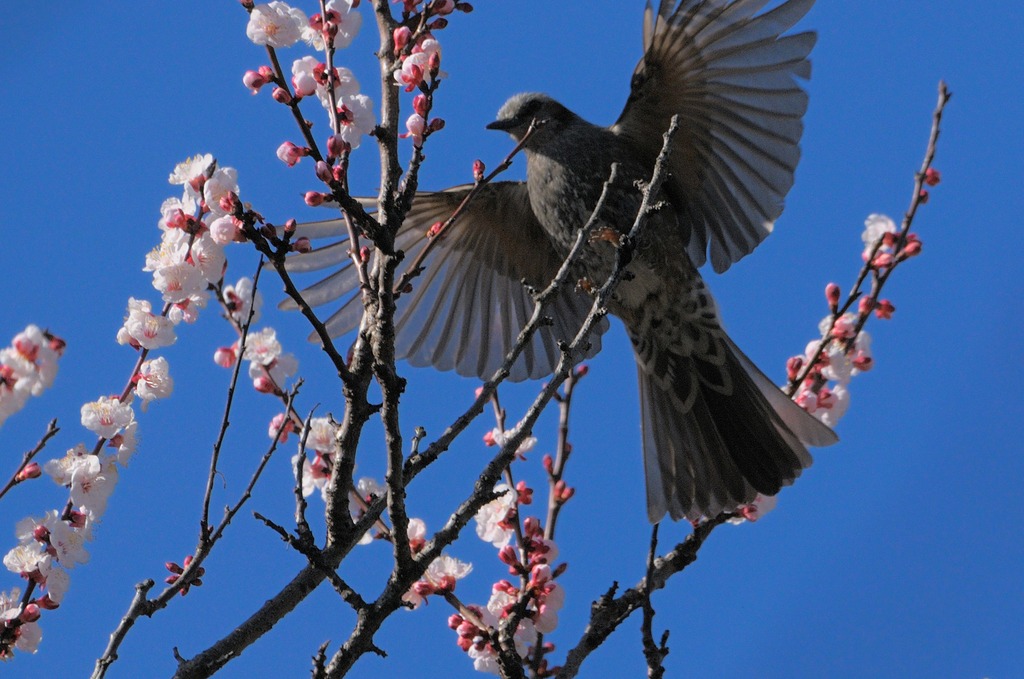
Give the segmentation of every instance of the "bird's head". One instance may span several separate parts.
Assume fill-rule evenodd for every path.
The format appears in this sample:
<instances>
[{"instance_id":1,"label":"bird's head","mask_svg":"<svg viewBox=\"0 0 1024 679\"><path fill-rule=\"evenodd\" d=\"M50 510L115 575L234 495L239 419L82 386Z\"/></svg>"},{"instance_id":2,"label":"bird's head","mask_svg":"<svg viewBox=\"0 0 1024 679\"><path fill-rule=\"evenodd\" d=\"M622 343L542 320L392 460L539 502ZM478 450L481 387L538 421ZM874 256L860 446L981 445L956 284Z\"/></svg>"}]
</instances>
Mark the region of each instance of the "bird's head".
<instances>
[{"instance_id":1,"label":"bird's head","mask_svg":"<svg viewBox=\"0 0 1024 679\"><path fill-rule=\"evenodd\" d=\"M547 95L538 93L522 93L513 96L501 107L495 121L487 125L487 129L507 131L517 142L521 141L535 120L542 124L530 137L525 148L539 148L549 140L557 136L564 127L580 119L574 113Z\"/></svg>"}]
</instances>

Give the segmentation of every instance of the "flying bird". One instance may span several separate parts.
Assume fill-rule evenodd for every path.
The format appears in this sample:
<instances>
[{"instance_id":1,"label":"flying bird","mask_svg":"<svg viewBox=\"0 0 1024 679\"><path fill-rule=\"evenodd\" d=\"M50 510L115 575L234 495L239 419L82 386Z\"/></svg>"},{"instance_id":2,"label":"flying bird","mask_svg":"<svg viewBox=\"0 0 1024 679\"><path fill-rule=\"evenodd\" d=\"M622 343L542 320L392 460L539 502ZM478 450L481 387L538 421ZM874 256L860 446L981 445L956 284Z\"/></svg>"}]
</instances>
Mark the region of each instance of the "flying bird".
<instances>
[{"instance_id":1,"label":"flying bird","mask_svg":"<svg viewBox=\"0 0 1024 679\"><path fill-rule=\"evenodd\" d=\"M548 285L594 209L614 162L619 167L598 220L599 228L628 233L642 201L637 182L649 180L672 117L678 115L680 129L673 139L661 209L655 211L635 244L634 256L608 307L623 322L633 345L639 378L643 458L649 520L712 517L752 501L757 494L774 495L812 463L807 448L835 443L835 433L797 406L739 350L723 329L717 306L698 270L708 259L717 273L751 252L772 231L794 179L808 98L797 80L809 78L814 32L786 34L808 11L815 0L788 0L762 13L769 0L661 0L656 9L648 3L644 16L643 55L633 74L629 98L618 120L610 128L592 125L546 94L524 93L509 98L489 127L525 141L527 180L488 183L430 253L414 291L400 296L396 313L396 352L411 363L488 379L501 363L534 308L530 290ZM337 269L303 293L314 307L349 296L325 324L333 337L355 329L362 314L357 273L350 262L346 240L289 259L292 272ZM559 358L558 342L572 339L593 302L585 289L563 289L549 311L553 322L539 329L513 368L510 379L540 378L552 372ZM472 185L418 194L394 244L410 261L427 246L429 227L452 214ZM576 279L604 282L615 261L615 246L599 239L586 247L572 272ZM315 224L304 232L312 237L345 234L340 220ZM604 320L593 336L589 354L598 352ZM544 123L527 137L532 121Z\"/></svg>"}]
</instances>

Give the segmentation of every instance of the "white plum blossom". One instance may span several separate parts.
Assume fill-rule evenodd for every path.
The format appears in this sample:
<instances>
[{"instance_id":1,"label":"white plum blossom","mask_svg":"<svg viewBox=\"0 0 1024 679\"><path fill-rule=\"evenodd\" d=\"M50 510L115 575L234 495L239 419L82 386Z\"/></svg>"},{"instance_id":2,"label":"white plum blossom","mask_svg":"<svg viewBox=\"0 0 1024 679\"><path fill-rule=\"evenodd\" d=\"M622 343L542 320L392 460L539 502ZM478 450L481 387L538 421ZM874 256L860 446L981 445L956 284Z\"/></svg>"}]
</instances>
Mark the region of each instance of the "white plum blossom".
<instances>
[{"instance_id":1,"label":"white plum blossom","mask_svg":"<svg viewBox=\"0 0 1024 679\"><path fill-rule=\"evenodd\" d=\"M88 562L89 556L84 547L86 533L74 529L64 521L56 521L50 527L49 543L54 550L57 561L66 568L73 568L77 565Z\"/></svg>"},{"instance_id":2,"label":"white plum blossom","mask_svg":"<svg viewBox=\"0 0 1024 679\"><path fill-rule=\"evenodd\" d=\"M93 518L97 518L104 513L108 499L113 491L119 476L114 457L109 457L103 460L96 456L89 455L86 463L76 467L71 480L71 499L74 504L84 510Z\"/></svg>"},{"instance_id":3,"label":"white plum blossom","mask_svg":"<svg viewBox=\"0 0 1024 679\"><path fill-rule=\"evenodd\" d=\"M322 463L322 459L318 457L315 461L317 465L312 464L308 458L303 459L301 474L301 484L303 497L308 497L315 491L319 490L323 499L326 501L326 488L329 476L325 468ZM298 453L292 458L293 470L298 461L300 453Z\"/></svg>"},{"instance_id":4,"label":"white plum blossom","mask_svg":"<svg viewBox=\"0 0 1024 679\"><path fill-rule=\"evenodd\" d=\"M205 298L207 283L198 267L186 262L164 266L154 270L153 275L153 285L162 295L163 301L171 303L182 303L196 297Z\"/></svg>"},{"instance_id":5,"label":"white plum blossom","mask_svg":"<svg viewBox=\"0 0 1024 679\"><path fill-rule=\"evenodd\" d=\"M221 279L226 263L226 258L222 246L216 243L209 234L204 233L200 236L196 237L192 244L190 253L193 264L199 269L201 276L209 283L215 283Z\"/></svg>"},{"instance_id":6,"label":"white plum blossom","mask_svg":"<svg viewBox=\"0 0 1024 679\"><path fill-rule=\"evenodd\" d=\"M66 486L71 483L72 476L77 467L87 463L87 458L91 457L90 453L81 442L74 447L68 450L64 457L50 460L44 465L43 469L53 480L56 484Z\"/></svg>"},{"instance_id":7,"label":"white plum blossom","mask_svg":"<svg viewBox=\"0 0 1024 679\"><path fill-rule=\"evenodd\" d=\"M254 361L250 363L248 373L250 378L254 380L262 378L266 373L270 378L276 385L283 385L288 378L296 374L298 367L298 362L294 355L290 353L286 353L281 355L270 364L265 366Z\"/></svg>"},{"instance_id":8,"label":"white plum blossom","mask_svg":"<svg viewBox=\"0 0 1024 679\"><path fill-rule=\"evenodd\" d=\"M845 385L837 384L830 389L830 399L828 408L820 408L814 412L812 414L828 426L834 428L845 414L849 406L849 390Z\"/></svg>"},{"instance_id":9,"label":"white plum blossom","mask_svg":"<svg viewBox=\"0 0 1024 679\"><path fill-rule=\"evenodd\" d=\"M134 413L130 404L121 402L115 395L111 397L101 397L95 401L84 404L81 409L81 421L82 425L100 437L106 439L110 439L122 429L128 426L134 419Z\"/></svg>"},{"instance_id":10,"label":"white plum blossom","mask_svg":"<svg viewBox=\"0 0 1024 679\"><path fill-rule=\"evenodd\" d=\"M258 4L251 10L246 30L247 36L254 44L278 48L291 46L302 38L304 27L308 25L308 20L303 12L279 1L275 1L265 4Z\"/></svg>"},{"instance_id":11,"label":"white plum blossom","mask_svg":"<svg viewBox=\"0 0 1024 679\"><path fill-rule=\"evenodd\" d=\"M350 145L352 149L358 148L361 143L363 136L368 134L376 127L376 120L372 100L364 94L358 94L344 98L344 102L339 102L339 112L340 135L344 141Z\"/></svg>"},{"instance_id":12,"label":"white plum blossom","mask_svg":"<svg viewBox=\"0 0 1024 679\"><path fill-rule=\"evenodd\" d=\"M358 34L362 24L362 15L354 9L352 0L329 0L326 4L328 11L335 11L338 15L337 25L338 29L332 46L336 49L346 49Z\"/></svg>"},{"instance_id":13,"label":"white plum blossom","mask_svg":"<svg viewBox=\"0 0 1024 679\"><path fill-rule=\"evenodd\" d=\"M879 214L870 214L865 223L865 229L861 236L865 247L865 253L869 253L876 243L887 233L897 233L897 227L891 218L885 215Z\"/></svg>"},{"instance_id":14,"label":"white plum blossom","mask_svg":"<svg viewBox=\"0 0 1024 679\"><path fill-rule=\"evenodd\" d=\"M208 297L204 289L202 295L193 295L187 300L173 304L170 309L167 316L172 323L177 324L182 322L189 323L194 323L198 318L199 310L205 308L208 300Z\"/></svg>"},{"instance_id":15,"label":"white plum blossom","mask_svg":"<svg viewBox=\"0 0 1024 679\"><path fill-rule=\"evenodd\" d=\"M140 368L134 392L144 401L142 408L146 409L148 402L170 396L173 391L174 382L169 373L169 364L163 356L143 362Z\"/></svg>"},{"instance_id":16,"label":"white plum blossom","mask_svg":"<svg viewBox=\"0 0 1024 679\"><path fill-rule=\"evenodd\" d=\"M149 301L130 298L128 304L128 314L122 327L117 334L117 343L136 345L146 349L154 349L171 345L176 341L176 336L173 323L167 318L152 313L152 307Z\"/></svg>"},{"instance_id":17,"label":"white plum blossom","mask_svg":"<svg viewBox=\"0 0 1024 679\"><path fill-rule=\"evenodd\" d=\"M402 599L414 608L418 608L432 591L453 591L457 580L465 578L472 570L472 565L461 561L456 558L443 554L430 563L421 580L416 583L403 595Z\"/></svg>"},{"instance_id":18,"label":"white plum blossom","mask_svg":"<svg viewBox=\"0 0 1024 679\"><path fill-rule=\"evenodd\" d=\"M221 167L216 170L203 186L203 199L214 218L227 214L220 204L221 199L230 194L239 195L239 188L237 178L237 169L229 167Z\"/></svg>"},{"instance_id":19,"label":"white plum blossom","mask_svg":"<svg viewBox=\"0 0 1024 679\"><path fill-rule=\"evenodd\" d=\"M138 426L138 420L133 420L123 431L115 436L110 442L117 447L116 456L117 462L122 466L127 466L137 447L139 438L137 430Z\"/></svg>"},{"instance_id":20,"label":"white plum blossom","mask_svg":"<svg viewBox=\"0 0 1024 679\"><path fill-rule=\"evenodd\" d=\"M253 308L251 323L257 323L261 317L261 310L263 302L262 293L253 290L253 279L244 276L236 284L224 286L223 294L225 299L232 307L231 318L240 324L246 323L249 319L250 308Z\"/></svg>"},{"instance_id":21,"label":"white plum blossom","mask_svg":"<svg viewBox=\"0 0 1024 679\"><path fill-rule=\"evenodd\" d=\"M267 366L274 362L282 353L282 347L276 336L276 331L269 327L257 332L250 332L247 337L243 358L260 365Z\"/></svg>"},{"instance_id":22,"label":"white plum blossom","mask_svg":"<svg viewBox=\"0 0 1024 679\"><path fill-rule=\"evenodd\" d=\"M57 373L60 351L50 344L60 342L56 338L50 339L41 329L34 325L29 325L12 340L11 346L0 350L0 424L23 407L30 396L39 396L53 384Z\"/></svg>"},{"instance_id":23,"label":"white plum blossom","mask_svg":"<svg viewBox=\"0 0 1024 679\"><path fill-rule=\"evenodd\" d=\"M315 71L322 69L326 67L314 57L307 56L293 62L292 69L292 81L297 94L308 96L315 93L324 108L330 111L331 103L326 84L326 72L319 80ZM348 68L335 66L335 100L339 107L349 98L358 94L360 85L352 71Z\"/></svg>"},{"instance_id":24,"label":"white plum blossom","mask_svg":"<svg viewBox=\"0 0 1024 679\"><path fill-rule=\"evenodd\" d=\"M168 180L171 185L188 185L196 183L200 177L205 177L215 163L215 160L211 154L198 154L179 163L175 167Z\"/></svg>"},{"instance_id":25,"label":"white plum blossom","mask_svg":"<svg viewBox=\"0 0 1024 679\"><path fill-rule=\"evenodd\" d=\"M496 492L503 492L503 494L482 507L475 516L476 524L476 533L483 541L491 543L495 548L501 548L508 544L514 531L510 526L502 525L508 517L509 513L516 505L516 492L504 484L499 484L494 487Z\"/></svg>"},{"instance_id":26,"label":"white plum blossom","mask_svg":"<svg viewBox=\"0 0 1024 679\"><path fill-rule=\"evenodd\" d=\"M495 428L490 432L490 438L496 446L504 446L506 441L512 436L513 430L502 431L501 429ZM522 456L529 452L535 447L537 440L535 436L525 436L521 442L516 452L517 456Z\"/></svg>"},{"instance_id":27,"label":"white plum blossom","mask_svg":"<svg viewBox=\"0 0 1024 679\"><path fill-rule=\"evenodd\" d=\"M14 647L24 652L35 653L42 638L41 629L37 622L23 622L17 625L17 639ZM0 592L0 623L7 623L16 619L21 613L21 593L19 588L13 588L9 594Z\"/></svg>"},{"instance_id":28,"label":"white plum blossom","mask_svg":"<svg viewBox=\"0 0 1024 679\"><path fill-rule=\"evenodd\" d=\"M41 564L40 572L45 581L43 584L50 600L55 603L61 603L70 585L70 576L65 570L51 560L47 560L44 564Z\"/></svg>"},{"instance_id":29,"label":"white plum blossom","mask_svg":"<svg viewBox=\"0 0 1024 679\"><path fill-rule=\"evenodd\" d=\"M426 524L421 518L410 518L408 524L407 533L410 543L417 543L422 544L426 537Z\"/></svg>"},{"instance_id":30,"label":"white plum blossom","mask_svg":"<svg viewBox=\"0 0 1024 679\"><path fill-rule=\"evenodd\" d=\"M51 558L37 543L19 544L11 550L3 557L3 562L6 568L13 573L27 577L37 572L40 568L41 562Z\"/></svg>"},{"instance_id":31,"label":"white plum blossom","mask_svg":"<svg viewBox=\"0 0 1024 679\"><path fill-rule=\"evenodd\" d=\"M337 437L339 430L336 424L329 417L321 417L319 418L312 418L309 423L310 429L306 442L307 448L316 451L321 454L332 455L338 451L338 446Z\"/></svg>"}]
</instances>

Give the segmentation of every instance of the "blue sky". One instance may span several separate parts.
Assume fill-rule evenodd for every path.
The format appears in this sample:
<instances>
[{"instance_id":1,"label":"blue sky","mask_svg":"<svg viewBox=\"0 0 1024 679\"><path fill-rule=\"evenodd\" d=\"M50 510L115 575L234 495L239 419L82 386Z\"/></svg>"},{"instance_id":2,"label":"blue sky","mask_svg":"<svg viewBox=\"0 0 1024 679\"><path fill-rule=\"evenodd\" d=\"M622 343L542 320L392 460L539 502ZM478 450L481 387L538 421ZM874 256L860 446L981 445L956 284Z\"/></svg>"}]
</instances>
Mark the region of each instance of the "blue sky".
<instances>
[{"instance_id":1,"label":"blue sky","mask_svg":"<svg viewBox=\"0 0 1024 679\"><path fill-rule=\"evenodd\" d=\"M944 180L917 218L925 254L898 271L886 292L898 309L892 322L872 323L876 368L853 382L852 408L838 428L842 443L817 453L816 463L763 522L716 532L695 565L656 597L657 627L671 627L669 675L793 677L1013 677L1024 662L1019 491L1024 469L1020 454L1021 239L1018 224L1024 203L1017 166L1024 149L1019 3L895 2L818 3L802 25L819 31L801 167L776 232L754 254L711 282L734 340L769 374L782 380L785 360L812 339L825 308L821 289L832 280L847 288L858 270L862 221L871 212L902 214L922 155L940 77L954 92L936 162ZM288 170L273 155L280 142L297 137L291 118L266 96L253 97L240 85L242 72L266 62L264 53L244 38L245 15L236 3L184 2L65 5L55 12L19 6L0 18L7 40L0 63L9 78L0 113L6 136L0 197L5 273L0 343L31 322L51 328L69 341L55 388L0 428L0 468L10 468L55 416L65 428L48 451L55 456L87 436L77 421L81 403L121 389L135 357L113 341L130 295L157 298L140 267L159 235L155 225L174 163L205 151L238 170L244 198L275 221L310 216L298 197L316 185L308 163ZM7 676L80 676L89 670L142 578L163 578L163 563L192 552L207 461L229 377L209 360L215 348L232 340L229 328L209 311L166 352L177 385L174 397L141 416L143 445L114 495L87 565L74 571L67 603L43 617L43 649L3 667ZM611 124L621 109L640 49L641 2L614 0L568 3L523 0L479 5L440 34L447 79L434 111L449 123L430 149L420 185L434 189L469 180L475 157L493 167L512 146L507 137L483 129L508 95L521 90L546 91L594 123ZM628 343L617 325L578 391L569 482L579 490L563 517L561 541L568 601L554 639L563 653L578 636L590 602L614 580L633 584L642 574L646 540L635 379ZM167 676L173 669L172 645L189 656L229 630L298 568L301 560L244 512L208 564L207 584L132 631L112 676ZM415 613L399 611L378 639L389 659L366 658L351 676L471 676L472 670L444 623L450 611L439 601ZM294 677L323 640L342 641L352 617L332 593L322 590L221 676L264 676L271 666ZM412 509L437 528L487 455L478 439L492 424L485 420L409 493ZM404 366L410 384L402 425L437 432L471 400L475 381ZM226 453L225 489L214 506L233 501L266 444L265 425L276 409L268 399L244 392ZM301 408L341 409L327 362L302 340L308 331L299 317L267 314L307 378ZM0 503L0 546L14 546L13 523L63 502L61 491L44 479L18 488ZM585 676L641 676L637 618L592 657ZM490 548L469 535L452 550L477 569L458 589L463 600L483 603L503 570ZM291 508L287 454L274 461L249 508L287 522ZM339 62L355 70L366 93L378 101L370 22ZM347 578L370 594L379 587L389 550L375 543L345 568ZM354 160L353 189L369 193L376 188L376 154L367 143ZM547 418L536 429L538 449L519 473L540 483L539 457L554 446L555 420ZM378 427L368 429L359 472L379 476L383 466ZM231 277L250 274L255 259L243 246L229 252ZM539 388L528 383L502 392L512 416ZM664 526L663 543L683 537L687 526ZM263 290L271 307L280 287L268 276ZM0 590L20 584L5 575Z\"/></svg>"}]
</instances>

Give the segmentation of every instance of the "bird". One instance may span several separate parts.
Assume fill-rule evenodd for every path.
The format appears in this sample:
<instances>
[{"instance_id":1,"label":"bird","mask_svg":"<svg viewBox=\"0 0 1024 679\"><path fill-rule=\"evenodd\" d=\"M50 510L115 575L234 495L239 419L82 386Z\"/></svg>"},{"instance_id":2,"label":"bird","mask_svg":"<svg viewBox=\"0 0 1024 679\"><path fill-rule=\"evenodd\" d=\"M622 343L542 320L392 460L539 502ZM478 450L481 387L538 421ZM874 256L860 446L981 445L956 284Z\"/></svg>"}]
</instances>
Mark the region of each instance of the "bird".
<instances>
[{"instance_id":1,"label":"bird","mask_svg":"<svg viewBox=\"0 0 1024 679\"><path fill-rule=\"evenodd\" d=\"M751 252L772 230L794 181L808 97L798 81L809 79L814 32L786 33L809 11L815 0L786 0L762 12L770 0L663 0L645 5L642 56L633 74L628 99L617 121L609 127L594 126L548 95L529 92L510 97L487 128L506 132L524 147L527 180L488 182L435 246L414 289L398 298L396 316L396 356L410 363L487 379L499 367L533 310L531 291L549 284L593 211L614 163L617 169L601 212L595 215L599 230L628 233L642 201L639 183L649 181L673 115L679 122L670 150L661 203L638 236L627 272L607 304L609 313L622 321L633 347L638 372L642 451L648 518L697 521L734 511L793 482L813 461L808 449L836 443L834 432L791 401L730 339L699 269L708 262L717 274ZM287 267L296 273L335 268L329 276L303 290L312 307L344 299L325 325L333 337L357 328L362 313L357 272L349 260L349 242L341 240L288 259ZM587 286L564 285L549 309L551 323L539 328L510 372L511 381L541 378L552 373L560 357L559 342L571 341L593 304ZM465 185L434 192L418 192L394 243L411 261L428 245L430 226L449 217L474 186ZM571 272L576 280L603 282L615 264L615 246L600 237L587 244ZM345 234L339 219L313 223L304 235L321 237ZM603 318L592 334L587 357L599 352L608 321Z\"/></svg>"}]
</instances>

